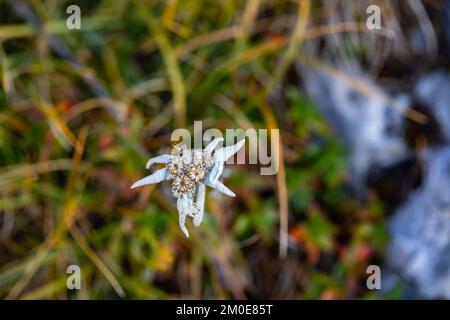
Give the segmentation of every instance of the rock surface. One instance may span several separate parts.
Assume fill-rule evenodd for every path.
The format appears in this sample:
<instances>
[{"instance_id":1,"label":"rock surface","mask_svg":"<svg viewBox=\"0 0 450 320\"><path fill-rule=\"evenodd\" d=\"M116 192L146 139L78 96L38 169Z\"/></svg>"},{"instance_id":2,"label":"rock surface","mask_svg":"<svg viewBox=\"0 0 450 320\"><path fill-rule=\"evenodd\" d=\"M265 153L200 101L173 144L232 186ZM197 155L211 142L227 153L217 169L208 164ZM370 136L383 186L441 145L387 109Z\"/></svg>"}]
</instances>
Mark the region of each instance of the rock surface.
<instances>
[{"instance_id":1,"label":"rock surface","mask_svg":"<svg viewBox=\"0 0 450 320\"><path fill-rule=\"evenodd\" d=\"M447 141L447 144L436 149L427 151L425 165L425 174L424 181L421 187L410 195L408 200L397 210L390 223L391 240L387 253L387 261L388 267L393 269L397 275L407 281L414 289L414 296L428 298L443 298L450 299L450 145ZM435 116L447 138L450 142L450 76L439 71L423 77L416 86L416 95L430 108L430 112Z\"/></svg>"},{"instance_id":2,"label":"rock surface","mask_svg":"<svg viewBox=\"0 0 450 320\"><path fill-rule=\"evenodd\" d=\"M419 79L410 97L402 98L405 104L414 98L426 106L437 121L445 137L446 143L425 151L423 168L424 176L422 185L408 197L407 201L397 209L389 223L391 238L386 257L386 264L382 269L386 292L401 280L407 284L407 290L405 294L407 298L443 298L450 299L450 76L443 72L433 72ZM302 77L309 96L324 114L340 138L349 148L351 152L348 161L349 174L354 187L358 190L363 190L367 173L374 168L385 168L414 155L407 146L403 134L403 115L377 98L361 94L343 81L332 77L319 71L309 71L301 70ZM377 85L361 76L361 80L382 91Z\"/></svg>"},{"instance_id":3,"label":"rock surface","mask_svg":"<svg viewBox=\"0 0 450 320\"><path fill-rule=\"evenodd\" d=\"M408 150L402 136L403 115L401 111L386 103L376 95L366 95L355 89L350 85L342 80L323 73L319 71L309 71L301 70L301 72L307 93L325 116L340 138L350 149L348 168L351 181L355 190L365 190L364 182L369 169L373 167L386 167L404 159L408 156ZM368 86L372 87L376 91L384 94L383 90L369 79L362 76L362 72L352 70L351 76ZM408 99L404 95L396 100L396 106L407 106Z\"/></svg>"}]
</instances>

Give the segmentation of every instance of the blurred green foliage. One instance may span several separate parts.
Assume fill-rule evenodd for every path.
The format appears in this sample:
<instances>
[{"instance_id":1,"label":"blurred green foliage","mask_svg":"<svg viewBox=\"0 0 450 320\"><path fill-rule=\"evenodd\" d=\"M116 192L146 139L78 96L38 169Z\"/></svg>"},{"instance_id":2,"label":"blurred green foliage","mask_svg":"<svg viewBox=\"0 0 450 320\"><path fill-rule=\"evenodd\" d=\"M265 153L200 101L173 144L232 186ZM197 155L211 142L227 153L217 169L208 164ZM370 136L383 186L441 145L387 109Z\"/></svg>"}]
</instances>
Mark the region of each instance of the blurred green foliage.
<instances>
[{"instance_id":1,"label":"blurred green foliage","mask_svg":"<svg viewBox=\"0 0 450 320\"><path fill-rule=\"evenodd\" d=\"M11 2L0 1L0 48L2 86L0 100L0 297L31 299L182 298L347 298L372 297L365 287L366 266L381 259L386 238L382 204L373 195L364 201L355 201L346 181L345 168L346 151L315 106L303 95L294 81L284 73L276 84L273 78L285 56L292 28L298 23L297 4L289 1L75 1L82 9L82 31L67 31L64 26L66 6L74 1L32 1L26 4L45 25L46 34L33 27L23 30L31 22L13 12ZM174 202L167 183L130 191L131 183L146 174L144 164L148 158L168 151L171 147L170 132L180 126L192 129L193 120L203 120L204 128L266 128L271 126L274 118L282 134L285 181L277 181L276 176L260 176L257 165L234 165L226 184L238 194L234 200L208 193L205 221L198 230L188 223L193 236L187 240L179 230ZM287 258L279 257L280 188L287 187L289 247ZM82 291L66 290L66 266L78 264L82 271ZM58 37L82 67L75 66L68 57L57 53L49 35ZM99 96L87 78L104 88L106 96ZM281 99L268 99L271 85ZM306 14L311 20L318 8L314 6Z\"/></svg>"}]
</instances>

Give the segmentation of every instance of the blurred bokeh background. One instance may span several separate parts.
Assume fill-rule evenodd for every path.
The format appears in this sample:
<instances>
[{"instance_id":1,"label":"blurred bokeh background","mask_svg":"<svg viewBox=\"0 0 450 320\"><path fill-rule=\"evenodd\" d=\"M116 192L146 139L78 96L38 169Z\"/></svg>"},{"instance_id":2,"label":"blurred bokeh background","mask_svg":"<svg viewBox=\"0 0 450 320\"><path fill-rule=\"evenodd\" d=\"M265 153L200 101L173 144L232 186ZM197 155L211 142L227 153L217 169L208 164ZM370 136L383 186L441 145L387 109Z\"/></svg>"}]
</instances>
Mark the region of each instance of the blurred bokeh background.
<instances>
[{"instance_id":1,"label":"blurred bokeh background","mask_svg":"<svg viewBox=\"0 0 450 320\"><path fill-rule=\"evenodd\" d=\"M81 1L0 0L0 297L11 299L85 299L262 298L293 299L450 298L450 63L450 1L251 0ZM203 120L203 128L280 128L280 171L274 176L260 176L258 165L232 165L225 172L225 182L238 196L230 199L208 190L204 223L197 229L189 221L190 239L185 238L178 226L178 217L169 182L130 191L130 184L147 174L144 163L151 157L171 151L170 135L175 128L192 128L195 120ZM81 267L82 290L68 290L66 267L72 263ZM368 290L366 268L373 264L381 266L382 290ZM66 28L67 7L73 3L81 8L81 31ZM367 28L367 9L373 3L381 9L381 30Z\"/></svg>"}]
</instances>

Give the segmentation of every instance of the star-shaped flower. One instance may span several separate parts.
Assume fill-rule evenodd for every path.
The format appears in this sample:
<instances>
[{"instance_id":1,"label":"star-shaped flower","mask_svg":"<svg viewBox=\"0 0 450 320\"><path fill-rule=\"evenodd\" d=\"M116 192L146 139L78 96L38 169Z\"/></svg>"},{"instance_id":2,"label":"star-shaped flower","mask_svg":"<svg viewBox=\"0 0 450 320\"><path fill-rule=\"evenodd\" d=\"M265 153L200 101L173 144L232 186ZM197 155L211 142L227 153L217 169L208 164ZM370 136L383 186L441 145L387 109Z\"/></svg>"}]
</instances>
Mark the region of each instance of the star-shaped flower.
<instances>
[{"instance_id":1,"label":"star-shaped flower","mask_svg":"<svg viewBox=\"0 0 450 320\"><path fill-rule=\"evenodd\" d=\"M146 167L148 169L154 164L166 164L164 168L157 170L152 174L134 183L130 188L135 188L140 186L158 183L165 180L172 180L172 193L177 199L177 208L179 215L179 226L186 236L190 237L185 225L186 216L189 216L193 218L194 225L199 226L202 220L204 212L205 194L206 185L223 193L234 198L235 194L222 183L219 179L223 171L225 162L231 157L238 152L245 143L245 138L234 145L215 150L218 144L224 140L223 138L216 138L202 150L198 149L189 150L184 144L176 145L171 155L166 154L155 157L148 160Z\"/></svg>"}]
</instances>

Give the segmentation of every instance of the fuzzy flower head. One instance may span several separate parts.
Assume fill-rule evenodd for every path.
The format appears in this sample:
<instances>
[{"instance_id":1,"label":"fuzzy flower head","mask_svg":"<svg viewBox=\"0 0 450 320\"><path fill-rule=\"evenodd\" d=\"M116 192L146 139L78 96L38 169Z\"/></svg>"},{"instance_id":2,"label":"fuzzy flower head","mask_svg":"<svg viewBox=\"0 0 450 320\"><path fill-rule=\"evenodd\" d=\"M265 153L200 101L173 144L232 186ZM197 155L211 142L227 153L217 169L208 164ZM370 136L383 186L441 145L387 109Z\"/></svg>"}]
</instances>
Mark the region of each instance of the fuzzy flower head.
<instances>
[{"instance_id":1,"label":"fuzzy flower head","mask_svg":"<svg viewBox=\"0 0 450 320\"><path fill-rule=\"evenodd\" d=\"M167 164L167 169L170 176L173 180L172 185L172 192L175 197L178 198L183 194L194 195L197 190L197 185L199 182L203 182L206 175L213 166L213 160L212 156L200 150L190 150L183 144L175 146L175 147L170 160Z\"/></svg>"},{"instance_id":2,"label":"fuzzy flower head","mask_svg":"<svg viewBox=\"0 0 450 320\"><path fill-rule=\"evenodd\" d=\"M219 191L229 196L235 197L234 193L218 180L223 171L224 163L232 156L238 152L245 142L245 140L240 141L234 145L215 150L218 144L223 141L223 138L216 138L204 149L188 149L186 145L180 144L174 147L171 155L165 154L148 160L146 167L148 169L155 163L166 164L165 168L157 170L152 174L134 183L131 188L134 188L145 185L158 183L165 180L172 180L171 191L175 198L177 198L177 207L179 214L179 224L181 229L188 238L190 236L185 226L185 220L187 216L193 217L194 225L198 226L201 222L204 214L205 188L206 185Z\"/></svg>"}]
</instances>

